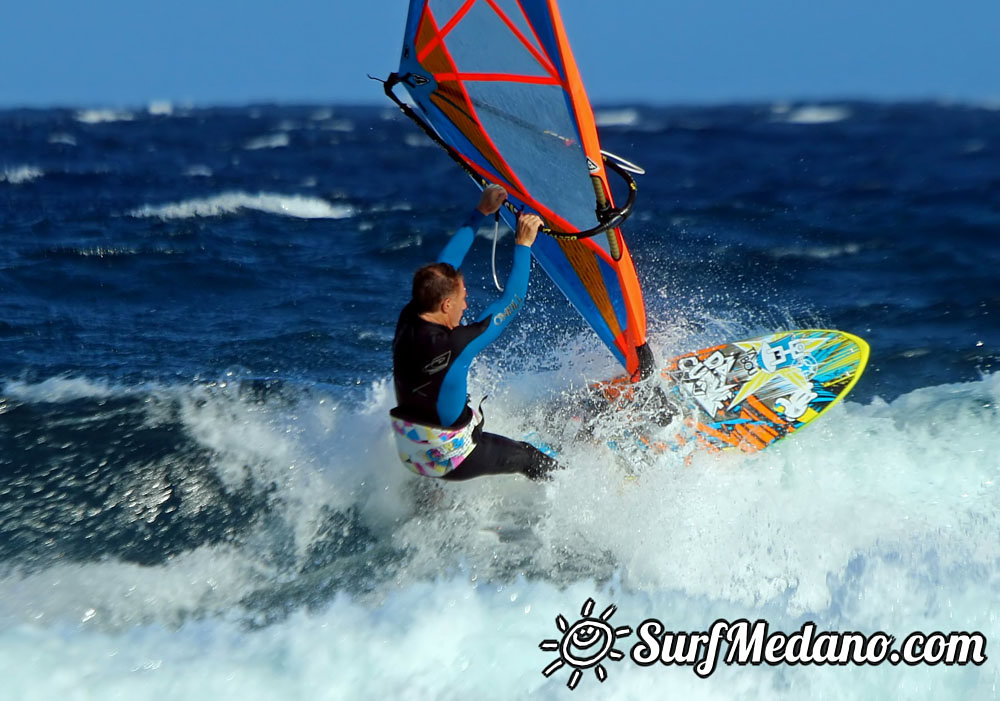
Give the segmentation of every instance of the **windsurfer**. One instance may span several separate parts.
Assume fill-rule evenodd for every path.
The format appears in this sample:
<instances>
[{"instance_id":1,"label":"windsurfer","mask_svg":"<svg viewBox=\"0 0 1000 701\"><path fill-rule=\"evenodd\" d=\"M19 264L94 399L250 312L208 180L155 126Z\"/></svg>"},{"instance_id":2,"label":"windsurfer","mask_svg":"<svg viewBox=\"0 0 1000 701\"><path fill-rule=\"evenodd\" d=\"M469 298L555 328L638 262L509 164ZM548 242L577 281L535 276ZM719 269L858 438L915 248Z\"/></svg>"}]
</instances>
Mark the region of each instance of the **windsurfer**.
<instances>
[{"instance_id":1,"label":"windsurfer","mask_svg":"<svg viewBox=\"0 0 1000 701\"><path fill-rule=\"evenodd\" d=\"M460 325L466 305L466 288L459 268L474 239L475 230L484 217L496 213L506 198L505 190L493 184L485 189L476 209L443 249L436 263L423 266L414 274L412 298L399 315L393 345L394 384L398 406L390 412L399 455L406 467L419 474L458 481L488 474L521 473L532 479L541 479L558 464L530 444L483 431L482 413L468 405L467 378L471 362L478 353L501 334L521 306L526 296L531 263L530 249L543 222L537 215L525 214L518 218L513 267L501 298L488 307L473 324Z\"/></svg>"}]
</instances>

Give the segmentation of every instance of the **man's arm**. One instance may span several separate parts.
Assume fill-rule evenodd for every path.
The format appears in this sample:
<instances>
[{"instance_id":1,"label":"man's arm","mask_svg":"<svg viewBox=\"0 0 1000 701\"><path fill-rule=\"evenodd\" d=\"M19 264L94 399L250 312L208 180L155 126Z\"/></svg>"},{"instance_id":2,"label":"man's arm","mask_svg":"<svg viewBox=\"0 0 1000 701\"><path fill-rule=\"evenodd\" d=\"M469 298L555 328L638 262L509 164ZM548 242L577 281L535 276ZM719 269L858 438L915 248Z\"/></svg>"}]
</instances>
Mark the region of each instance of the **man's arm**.
<instances>
[{"instance_id":1,"label":"man's arm","mask_svg":"<svg viewBox=\"0 0 1000 701\"><path fill-rule=\"evenodd\" d=\"M483 334L492 336L488 339L481 339L488 344L499 335L521 306L527 293L531 262L530 248L536 239L538 230L542 227L543 221L536 215L523 215L518 219L514 252L514 262L503 295L486 309L477 320L477 324L492 316L491 329Z\"/></svg>"},{"instance_id":2,"label":"man's arm","mask_svg":"<svg viewBox=\"0 0 1000 701\"><path fill-rule=\"evenodd\" d=\"M497 338L523 304L527 292L531 261L530 249L543 222L537 215L523 215L518 221L513 266L503 295L486 309L475 323L468 326L458 327L452 331L452 338L456 348L460 350L443 380L437 403L437 409L441 422L445 425L450 425L458 419L466 403L468 371L475 356L490 343Z\"/></svg>"},{"instance_id":3,"label":"man's arm","mask_svg":"<svg viewBox=\"0 0 1000 701\"><path fill-rule=\"evenodd\" d=\"M458 269L461 265L473 242L476 229L481 225L484 217L496 213L506 198L506 191L500 186L491 184L484 189L480 201L477 206L446 245L439 255L437 262L447 263Z\"/></svg>"}]
</instances>

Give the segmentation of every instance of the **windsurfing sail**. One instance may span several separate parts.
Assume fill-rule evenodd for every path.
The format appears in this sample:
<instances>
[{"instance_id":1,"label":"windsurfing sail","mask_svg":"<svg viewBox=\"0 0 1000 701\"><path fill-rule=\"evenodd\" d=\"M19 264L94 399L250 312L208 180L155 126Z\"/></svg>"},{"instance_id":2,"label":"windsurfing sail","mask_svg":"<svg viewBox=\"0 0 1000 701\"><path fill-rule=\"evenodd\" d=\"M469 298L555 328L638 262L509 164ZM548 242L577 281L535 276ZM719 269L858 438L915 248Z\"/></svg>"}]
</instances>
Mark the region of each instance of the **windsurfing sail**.
<instances>
[{"instance_id":1,"label":"windsurfing sail","mask_svg":"<svg viewBox=\"0 0 1000 701\"><path fill-rule=\"evenodd\" d=\"M512 229L521 206L542 216L551 234L539 236L532 249L536 260L634 379L652 371L652 356L646 344L646 320L641 290L632 260L619 226L630 208L635 189L630 177L628 207L615 208L607 175L608 165L621 174L621 168L603 159L593 114L576 66L555 0L410 0L399 71L387 81L386 92L481 184L498 183L506 189L511 207L500 212ZM417 109L402 104L392 93L393 86L404 84Z\"/></svg>"}]
</instances>

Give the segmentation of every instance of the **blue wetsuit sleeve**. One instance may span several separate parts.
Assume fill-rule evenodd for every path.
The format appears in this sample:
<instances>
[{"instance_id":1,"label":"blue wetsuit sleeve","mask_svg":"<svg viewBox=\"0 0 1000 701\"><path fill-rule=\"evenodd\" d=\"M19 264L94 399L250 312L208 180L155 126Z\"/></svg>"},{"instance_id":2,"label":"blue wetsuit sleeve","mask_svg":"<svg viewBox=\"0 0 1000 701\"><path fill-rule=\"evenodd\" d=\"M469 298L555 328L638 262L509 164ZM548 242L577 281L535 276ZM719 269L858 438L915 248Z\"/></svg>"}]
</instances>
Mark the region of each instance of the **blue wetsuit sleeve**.
<instances>
[{"instance_id":1,"label":"blue wetsuit sleeve","mask_svg":"<svg viewBox=\"0 0 1000 701\"><path fill-rule=\"evenodd\" d=\"M513 266L502 296L485 310L479 317L476 323L482 322L490 317L494 317L491 326L496 328L490 331L494 333L491 338L483 343L484 346L496 338L521 306L527 293L531 264L530 246L520 245L515 245Z\"/></svg>"},{"instance_id":2,"label":"blue wetsuit sleeve","mask_svg":"<svg viewBox=\"0 0 1000 701\"><path fill-rule=\"evenodd\" d=\"M466 404L468 371L475 356L490 343L497 338L523 304L527 293L531 264L530 246L516 245L514 251L514 262L503 295L486 309L474 324L453 330L456 345L461 349L444 377L437 403L437 411L442 424L448 426L457 421Z\"/></svg>"},{"instance_id":3,"label":"blue wetsuit sleeve","mask_svg":"<svg viewBox=\"0 0 1000 701\"><path fill-rule=\"evenodd\" d=\"M460 267L474 240L475 231L481 225L485 215L475 208L452 237L438 256L438 262L448 263L457 269Z\"/></svg>"}]
</instances>

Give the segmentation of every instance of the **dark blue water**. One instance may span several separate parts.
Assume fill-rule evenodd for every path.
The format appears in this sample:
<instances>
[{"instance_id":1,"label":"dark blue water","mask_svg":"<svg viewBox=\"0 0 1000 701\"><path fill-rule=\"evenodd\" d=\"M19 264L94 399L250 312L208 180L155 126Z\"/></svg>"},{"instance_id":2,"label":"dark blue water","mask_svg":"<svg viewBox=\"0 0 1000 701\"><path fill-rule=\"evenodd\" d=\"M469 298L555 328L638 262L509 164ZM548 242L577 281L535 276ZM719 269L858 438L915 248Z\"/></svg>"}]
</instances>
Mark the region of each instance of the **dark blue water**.
<instances>
[{"instance_id":1,"label":"dark blue water","mask_svg":"<svg viewBox=\"0 0 1000 701\"><path fill-rule=\"evenodd\" d=\"M386 109L269 107L195 110L162 117L136 112L131 120L82 124L70 110L0 112L0 165L9 176L0 181L3 301L0 376L43 379L67 373L133 382L214 376L233 365L254 373L347 385L385 376L389 335L413 265L432 258L475 194L443 153L420 144L418 132ZM639 213L626 229L647 295L652 326L669 320L679 310L768 321L772 314L849 329L867 338L873 346L871 371L857 394L891 397L921 385L973 379L997 361L1000 163L998 112L967 106L850 104L830 122L799 124L769 107L643 108L627 116L632 124L603 128L604 146L641 162ZM199 216L181 207L162 216L134 217L135 210L226 195L293 200L286 215L241 208L238 196L222 202L216 216ZM534 278L535 313L558 297L540 274ZM481 255L471 277L487 293L488 255ZM309 219L310 206L326 203L346 217ZM572 326L576 319L560 312L550 322Z\"/></svg>"},{"instance_id":2,"label":"dark blue water","mask_svg":"<svg viewBox=\"0 0 1000 701\"><path fill-rule=\"evenodd\" d=\"M384 504L372 476L388 474L381 445L392 330L415 267L432 259L478 197L475 189L451 161L391 108L265 106L113 112L62 110L0 110L0 563L12 601L2 614L13 622L41 614L64 621L92 608L115 631L167 617L171 622L232 616L254 627L327 606L340 594L386 591L476 562L477 554L445 548L437 566L422 570L397 525L406 520ZM603 146L647 168L626 234L644 288L652 339L661 354L784 328L814 326L844 329L870 341L872 361L852 395L851 421L900 397L904 403L949 383L969 383L985 396L1000 355L1000 111L972 105L847 103L823 106L617 107L597 110ZM508 388L536 384L560 392L559 369L583 352L610 378L618 369L537 266L518 325L483 359L479 383L500 391L500 420L512 422L520 410ZM147 607L85 606L83 600L118 601L119 567L171 571L184 581L235 580L191 601L165 594ZM475 247L466 271L472 314L494 298L488 238ZM65 580L68 563L105 583L80 595L22 600L12 593ZM567 558L553 553L561 583L630 569L618 556L578 571ZM521 560L483 580L546 579L550 568L521 553ZM861 444L835 463L848 473L862 456L874 450ZM359 469L366 478L337 496L321 496ZM500 240L500 275L510 267L510 236ZM938 431L932 411L923 404L923 433ZM830 576L861 577L855 560ZM994 411L987 396L975 411ZM900 481L925 484L911 473Z\"/></svg>"}]
</instances>

